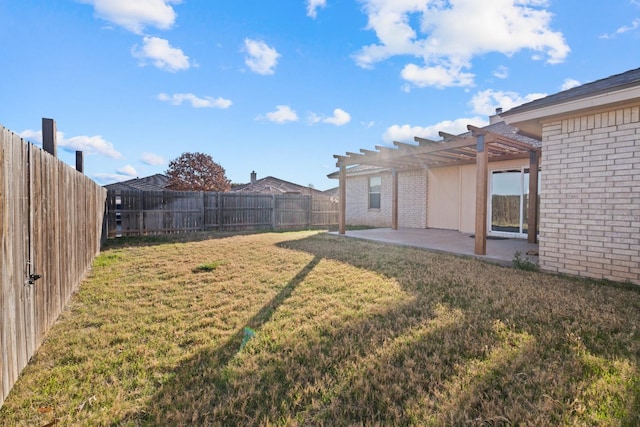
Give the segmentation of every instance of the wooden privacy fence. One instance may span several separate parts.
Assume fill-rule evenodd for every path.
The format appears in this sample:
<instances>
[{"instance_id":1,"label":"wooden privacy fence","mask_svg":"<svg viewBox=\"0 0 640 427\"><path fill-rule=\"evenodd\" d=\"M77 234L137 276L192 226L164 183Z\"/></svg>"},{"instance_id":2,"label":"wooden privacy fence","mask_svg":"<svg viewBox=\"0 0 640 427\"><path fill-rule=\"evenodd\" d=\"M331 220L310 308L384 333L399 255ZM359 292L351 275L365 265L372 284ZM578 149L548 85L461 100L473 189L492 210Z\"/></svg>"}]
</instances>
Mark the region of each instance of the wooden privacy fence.
<instances>
[{"instance_id":1,"label":"wooden privacy fence","mask_svg":"<svg viewBox=\"0 0 640 427\"><path fill-rule=\"evenodd\" d=\"M254 194L209 192L109 190L107 197L107 221L108 237L178 233L201 231L282 230L336 225L338 221L338 202L326 196L291 194Z\"/></svg>"},{"instance_id":2,"label":"wooden privacy fence","mask_svg":"<svg viewBox=\"0 0 640 427\"><path fill-rule=\"evenodd\" d=\"M20 373L43 341L44 336L56 320L93 261L100 248L106 190L79 172L70 167L49 153L26 142L0 125L0 342L0 407ZM55 123L52 135L55 148ZM51 134L43 129L43 135Z\"/></svg>"}]
</instances>

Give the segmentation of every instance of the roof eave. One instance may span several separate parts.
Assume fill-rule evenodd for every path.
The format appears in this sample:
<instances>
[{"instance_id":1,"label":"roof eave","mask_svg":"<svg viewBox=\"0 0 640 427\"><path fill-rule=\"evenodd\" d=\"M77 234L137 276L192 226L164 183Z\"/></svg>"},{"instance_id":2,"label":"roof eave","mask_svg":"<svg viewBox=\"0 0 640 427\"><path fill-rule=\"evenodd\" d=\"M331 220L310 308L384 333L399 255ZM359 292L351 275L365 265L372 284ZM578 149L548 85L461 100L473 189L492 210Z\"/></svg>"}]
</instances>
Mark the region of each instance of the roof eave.
<instances>
[{"instance_id":1,"label":"roof eave","mask_svg":"<svg viewBox=\"0 0 640 427\"><path fill-rule=\"evenodd\" d=\"M530 107L517 107L500 115L508 125L516 125L522 122L539 121L560 116L579 113L589 110L596 110L604 107L619 104L624 104L640 98L640 86L636 85L617 90L613 90L585 97L569 100L562 101L545 105L536 106L534 101Z\"/></svg>"}]
</instances>

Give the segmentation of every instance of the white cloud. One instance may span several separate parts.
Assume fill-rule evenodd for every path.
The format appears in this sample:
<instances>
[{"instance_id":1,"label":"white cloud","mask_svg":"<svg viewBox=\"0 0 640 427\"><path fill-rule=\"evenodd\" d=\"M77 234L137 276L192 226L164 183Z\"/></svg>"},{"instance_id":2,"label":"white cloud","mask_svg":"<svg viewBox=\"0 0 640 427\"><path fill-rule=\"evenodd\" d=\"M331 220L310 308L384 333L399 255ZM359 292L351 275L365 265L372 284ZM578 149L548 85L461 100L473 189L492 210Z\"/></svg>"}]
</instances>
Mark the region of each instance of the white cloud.
<instances>
[{"instance_id":1,"label":"white cloud","mask_svg":"<svg viewBox=\"0 0 640 427\"><path fill-rule=\"evenodd\" d=\"M105 185L117 182L128 180L132 178L132 176L126 174L116 173L100 173L91 175L91 178L103 185Z\"/></svg>"},{"instance_id":2,"label":"white cloud","mask_svg":"<svg viewBox=\"0 0 640 427\"><path fill-rule=\"evenodd\" d=\"M307 121L311 124L319 123L320 122L328 124L332 124L336 126L342 126L350 122L351 118L350 114L339 108L333 110L333 116L329 117L324 117L319 115L315 113L310 113L307 118Z\"/></svg>"},{"instance_id":3,"label":"white cloud","mask_svg":"<svg viewBox=\"0 0 640 427\"><path fill-rule=\"evenodd\" d=\"M265 117L259 116L256 118L259 120L265 119L269 121L281 124L288 122L293 122L298 121L298 117L296 112L286 105L276 105L276 111L266 113Z\"/></svg>"},{"instance_id":4,"label":"white cloud","mask_svg":"<svg viewBox=\"0 0 640 427\"><path fill-rule=\"evenodd\" d=\"M233 101L221 98L215 98L208 96L201 98L191 93L178 93L170 95L161 92L158 96L159 100L167 102L173 105L179 106L184 102L189 102L193 108L216 108L225 109L230 107Z\"/></svg>"},{"instance_id":5,"label":"white cloud","mask_svg":"<svg viewBox=\"0 0 640 427\"><path fill-rule=\"evenodd\" d=\"M570 89L574 87L580 86L581 84L578 80L567 78L567 80L566 78L561 86L562 91Z\"/></svg>"},{"instance_id":6,"label":"white cloud","mask_svg":"<svg viewBox=\"0 0 640 427\"><path fill-rule=\"evenodd\" d=\"M440 131L455 135L458 135L467 132L467 125L471 124L478 127L482 127L488 125L488 121L480 117L474 117L470 118L461 118L450 121L443 121L431 126L424 127L418 126L412 126L407 124L403 125L395 125L388 127L382 137L383 141L389 144L395 141L410 143L414 143L414 137L416 136L437 141L442 139L439 135Z\"/></svg>"},{"instance_id":7,"label":"white cloud","mask_svg":"<svg viewBox=\"0 0 640 427\"><path fill-rule=\"evenodd\" d=\"M633 31L639 28L640 28L640 18L637 18L633 20L631 24L627 26L623 26L617 29L614 33L610 34L604 34L600 36L600 38L605 39L610 39L615 37L618 35L623 34L627 32Z\"/></svg>"},{"instance_id":8,"label":"white cloud","mask_svg":"<svg viewBox=\"0 0 640 427\"><path fill-rule=\"evenodd\" d=\"M543 93L534 93L522 96L515 92L505 91L496 91L489 89L477 93L474 95L469 103L473 109L473 112L477 114L481 114L489 116L495 114L496 108L503 108L504 112L512 108L545 96L547 95Z\"/></svg>"},{"instance_id":9,"label":"white cloud","mask_svg":"<svg viewBox=\"0 0 640 427\"><path fill-rule=\"evenodd\" d=\"M154 166L164 165L166 162L164 158L163 157L153 153L151 153L146 152L142 154L140 161L145 164L149 165Z\"/></svg>"},{"instance_id":10,"label":"white cloud","mask_svg":"<svg viewBox=\"0 0 640 427\"><path fill-rule=\"evenodd\" d=\"M379 43L362 47L354 57L358 65L364 68L371 68L376 63L394 56L407 55L422 59L422 64L407 63L402 72L402 77L418 87L429 86L443 87L450 86L469 86L473 84L473 74L469 72L473 57L496 51L509 56L527 48L540 57L546 57L549 63L563 62L570 50L561 33L552 30L550 26L552 15L544 9L548 3L543 0L496 0L488 2L473 0L441 1L419 0L363 0L365 12L368 16L368 29L375 31Z\"/></svg>"},{"instance_id":11,"label":"white cloud","mask_svg":"<svg viewBox=\"0 0 640 427\"><path fill-rule=\"evenodd\" d=\"M326 0L308 0L306 1L307 5L307 16L308 16L314 19L317 17L317 9L326 7Z\"/></svg>"},{"instance_id":12,"label":"white cloud","mask_svg":"<svg viewBox=\"0 0 640 427\"><path fill-rule=\"evenodd\" d=\"M62 149L68 152L82 151L88 155L99 155L115 159L122 159L122 154L113 148L113 144L107 141L101 136L76 136L69 138L65 138L64 133L57 130L56 137L57 146ZM42 146L42 131L26 130L18 134L23 138L35 143L39 146Z\"/></svg>"},{"instance_id":13,"label":"white cloud","mask_svg":"<svg viewBox=\"0 0 640 427\"><path fill-rule=\"evenodd\" d=\"M191 65L189 61L189 57L185 55L181 49L173 47L169 44L168 40L156 37L151 37L145 36L143 39L143 45L140 49L136 44L132 49L132 55L140 60L142 66L146 65L148 59L153 63L153 65L162 70L173 72L189 69Z\"/></svg>"},{"instance_id":14,"label":"white cloud","mask_svg":"<svg viewBox=\"0 0 640 427\"><path fill-rule=\"evenodd\" d=\"M80 0L81 2L93 5L96 15L100 18L123 27L129 31L141 35L145 27L150 26L164 30L170 29L174 25L176 17L176 13L171 5L181 3L181 0Z\"/></svg>"},{"instance_id":15,"label":"white cloud","mask_svg":"<svg viewBox=\"0 0 640 427\"><path fill-rule=\"evenodd\" d=\"M268 46L265 42L257 40L245 39L244 42L246 55L245 60L245 64L253 71L259 74L266 75L274 74L274 68L276 67L278 59L281 55L277 52L275 48Z\"/></svg>"},{"instance_id":16,"label":"white cloud","mask_svg":"<svg viewBox=\"0 0 640 427\"><path fill-rule=\"evenodd\" d=\"M497 78L504 79L508 77L509 75L509 69L505 66L499 66L494 70L493 75Z\"/></svg>"},{"instance_id":17,"label":"white cloud","mask_svg":"<svg viewBox=\"0 0 640 427\"><path fill-rule=\"evenodd\" d=\"M438 88L442 88L454 86L470 86L473 84L474 74L463 72L461 67L452 67L446 68L442 66L428 67L423 67L413 64L407 64L401 72L401 77L418 87L422 87L433 86Z\"/></svg>"},{"instance_id":18,"label":"white cloud","mask_svg":"<svg viewBox=\"0 0 640 427\"><path fill-rule=\"evenodd\" d=\"M117 170L118 174L130 177L135 177L137 176L137 172L133 166L129 165L125 165L125 166Z\"/></svg>"}]
</instances>

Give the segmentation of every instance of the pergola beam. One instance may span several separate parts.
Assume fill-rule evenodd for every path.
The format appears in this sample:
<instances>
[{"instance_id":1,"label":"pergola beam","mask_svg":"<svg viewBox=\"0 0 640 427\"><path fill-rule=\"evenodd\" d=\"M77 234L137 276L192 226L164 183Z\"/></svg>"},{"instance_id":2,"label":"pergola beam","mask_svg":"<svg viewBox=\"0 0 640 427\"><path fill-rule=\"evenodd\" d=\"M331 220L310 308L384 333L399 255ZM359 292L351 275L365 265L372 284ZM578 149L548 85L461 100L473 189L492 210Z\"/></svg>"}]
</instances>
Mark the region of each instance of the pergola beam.
<instances>
[{"instance_id":1,"label":"pergola beam","mask_svg":"<svg viewBox=\"0 0 640 427\"><path fill-rule=\"evenodd\" d=\"M437 144L441 143L443 141L436 141L416 136L414 137L414 141L419 143L420 146L428 145Z\"/></svg>"}]
</instances>

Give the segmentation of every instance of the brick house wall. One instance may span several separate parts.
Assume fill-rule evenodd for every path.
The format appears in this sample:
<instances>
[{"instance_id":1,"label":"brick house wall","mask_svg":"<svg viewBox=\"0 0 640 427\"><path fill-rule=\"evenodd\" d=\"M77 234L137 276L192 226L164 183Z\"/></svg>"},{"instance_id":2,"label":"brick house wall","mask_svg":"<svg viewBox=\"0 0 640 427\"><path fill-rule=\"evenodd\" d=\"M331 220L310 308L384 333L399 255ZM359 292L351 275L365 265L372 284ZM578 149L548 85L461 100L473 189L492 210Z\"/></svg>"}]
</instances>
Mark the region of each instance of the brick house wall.
<instances>
[{"instance_id":1,"label":"brick house wall","mask_svg":"<svg viewBox=\"0 0 640 427\"><path fill-rule=\"evenodd\" d=\"M421 228L427 228L427 172L426 171L415 171L398 174L398 227Z\"/></svg>"},{"instance_id":2,"label":"brick house wall","mask_svg":"<svg viewBox=\"0 0 640 427\"><path fill-rule=\"evenodd\" d=\"M540 264L542 269L554 272L620 281L629 281L640 285L640 104L632 107L598 113L555 120L543 123L542 136L542 173L540 197Z\"/></svg>"},{"instance_id":3,"label":"brick house wall","mask_svg":"<svg viewBox=\"0 0 640 427\"><path fill-rule=\"evenodd\" d=\"M374 175L354 176L346 178L346 225L364 225L378 227L391 227L392 213L392 178L390 173L379 174L381 178L381 209L368 209L368 193L369 177ZM426 228L427 175L425 171L411 171L398 174L398 227Z\"/></svg>"}]
</instances>

